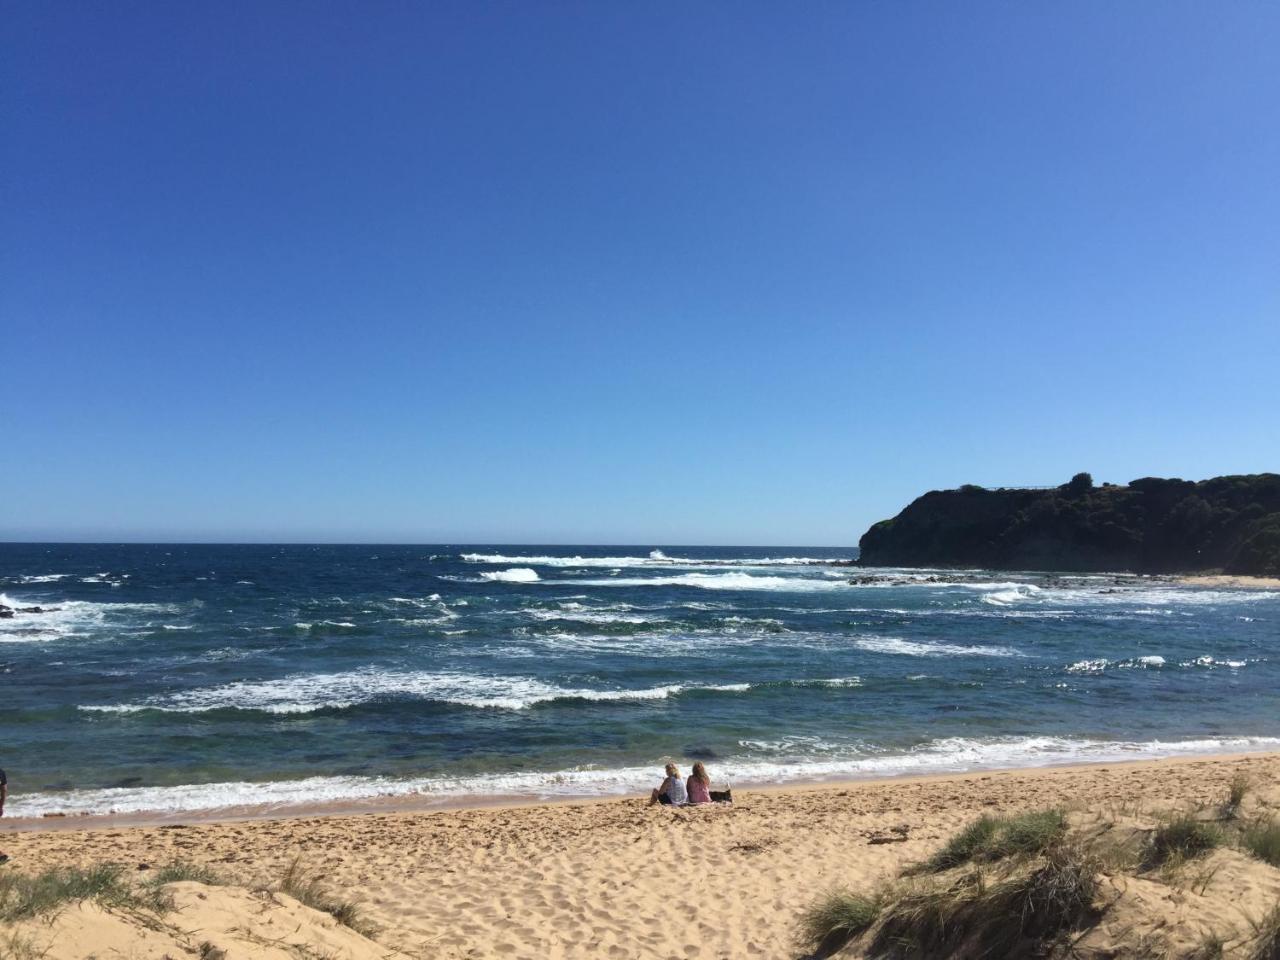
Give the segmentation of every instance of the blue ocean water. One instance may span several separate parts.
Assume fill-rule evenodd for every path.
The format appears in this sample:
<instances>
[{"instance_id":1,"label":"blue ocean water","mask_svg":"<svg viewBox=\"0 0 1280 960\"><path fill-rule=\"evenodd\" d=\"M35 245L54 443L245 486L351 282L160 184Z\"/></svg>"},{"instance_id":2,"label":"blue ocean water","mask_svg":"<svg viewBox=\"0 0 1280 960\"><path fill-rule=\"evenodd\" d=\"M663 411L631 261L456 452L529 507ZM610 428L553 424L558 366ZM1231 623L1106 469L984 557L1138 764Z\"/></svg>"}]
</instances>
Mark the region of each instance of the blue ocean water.
<instances>
[{"instance_id":1,"label":"blue ocean water","mask_svg":"<svg viewBox=\"0 0 1280 960\"><path fill-rule=\"evenodd\" d=\"M704 758L716 781L738 783L864 776L1280 747L1280 591L1193 588L1158 579L850 568L830 564L852 550L696 547L0 545L0 604L57 608L0 620L0 764L10 775L12 816L58 811L163 811L345 800L389 793L445 798L476 794L583 795L638 790L654 781L662 760Z\"/></svg>"}]
</instances>

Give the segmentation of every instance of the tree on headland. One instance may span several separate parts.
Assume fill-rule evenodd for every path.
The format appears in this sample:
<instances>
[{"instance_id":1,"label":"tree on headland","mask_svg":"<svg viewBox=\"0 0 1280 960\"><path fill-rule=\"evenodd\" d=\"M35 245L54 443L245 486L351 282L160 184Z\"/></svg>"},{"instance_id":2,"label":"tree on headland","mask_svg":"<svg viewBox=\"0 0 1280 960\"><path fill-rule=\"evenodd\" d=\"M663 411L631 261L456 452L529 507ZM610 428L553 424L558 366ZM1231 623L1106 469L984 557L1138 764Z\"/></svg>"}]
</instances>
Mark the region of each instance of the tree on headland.
<instances>
[{"instance_id":1,"label":"tree on headland","mask_svg":"<svg viewBox=\"0 0 1280 960\"><path fill-rule=\"evenodd\" d=\"M1080 472L1073 476L1066 486L1066 491L1069 496L1074 497L1080 497L1092 491L1094 487L1093 479L1090 473L1086 472Z\"/></svg>"}]
</instances>

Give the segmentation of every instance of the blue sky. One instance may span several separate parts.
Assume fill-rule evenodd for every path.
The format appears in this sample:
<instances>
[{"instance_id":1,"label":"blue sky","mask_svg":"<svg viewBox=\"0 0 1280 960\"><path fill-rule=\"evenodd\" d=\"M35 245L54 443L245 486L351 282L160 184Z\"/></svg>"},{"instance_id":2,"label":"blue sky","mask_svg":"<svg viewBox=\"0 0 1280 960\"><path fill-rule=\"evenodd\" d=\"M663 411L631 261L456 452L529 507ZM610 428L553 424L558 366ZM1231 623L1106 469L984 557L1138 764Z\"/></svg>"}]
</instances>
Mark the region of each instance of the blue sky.
<instances>
[{"instance_id":1,"label":"blue sky","mask_svg":"<svg viewBox=\"0 0 1280 960\"><path fill-rule=\"evenodd\" d=\"M373 3L84 4L8 3L0 48L0 118L4 134L0 266L0 538L808 544L846 545L927 488L1061 482L1079 469L1118 483L1143 475L1202 476L1280 469L1280 6L1272 4L822 3L813 4Z\"/></svg>"}]
</instances>

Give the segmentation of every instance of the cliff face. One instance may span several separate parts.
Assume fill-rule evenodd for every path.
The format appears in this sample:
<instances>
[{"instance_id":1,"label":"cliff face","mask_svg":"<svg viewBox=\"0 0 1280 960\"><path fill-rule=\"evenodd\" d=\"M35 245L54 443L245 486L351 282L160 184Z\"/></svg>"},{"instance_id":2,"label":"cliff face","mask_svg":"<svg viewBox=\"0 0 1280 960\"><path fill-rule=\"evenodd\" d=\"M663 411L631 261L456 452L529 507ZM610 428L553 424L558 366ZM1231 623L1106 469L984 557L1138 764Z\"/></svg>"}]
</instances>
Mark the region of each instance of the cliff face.
<instances>
[{"instance_id":1,"label":"cliff face","mask_svg":"<svg viewBox=\"0 0 1280 960\"><path fill-rule=\"evenodd\" d=\"M1237 574L1280 575L1280 473L1218 477L1200 482L1153 478L1136 479L1126 486L1094 486L1087 473L1062 486L1048 490L964 488L926 493L891 519L874 524L860 539L860 563L869 566L971 566L988 568L1075 571L1126 570L1153 573L1216 571Z\"/></svg>"}]
</instances>

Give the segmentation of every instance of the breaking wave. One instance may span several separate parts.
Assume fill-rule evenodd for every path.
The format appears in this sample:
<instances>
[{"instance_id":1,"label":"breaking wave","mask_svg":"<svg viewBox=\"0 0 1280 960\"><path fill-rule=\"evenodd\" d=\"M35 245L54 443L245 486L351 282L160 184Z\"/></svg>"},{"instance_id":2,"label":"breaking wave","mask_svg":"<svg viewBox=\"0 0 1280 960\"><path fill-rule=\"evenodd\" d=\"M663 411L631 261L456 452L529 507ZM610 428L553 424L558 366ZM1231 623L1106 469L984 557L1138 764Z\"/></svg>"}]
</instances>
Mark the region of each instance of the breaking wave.
<instances>
[{"instance_id":1,"label":"breaking wave","mask_svg":"<svg viewBox=\"0 0 1280 960\"><path fill-rule=\"evenodd\" d=\"M690 573L673 576L633 577L615 577L604 579L583 579L567 581L546 581L554 584L602 587L691 587L709 590L813 592L848 589L848 585L843 581L786 576L771 576L734 572L730 573Z\"/></svg>"},{"instance_id":2,"label":"breaking wave","mask_svg":"<svg viewBox=\"0 0 1280 960\"><path fill-rule=\"evenodd\" d=\"M197 713L220 710L240 710L292 714L349 708L364 703L393 699L415 699L482 708L522 710L541 703L569 700L612 701L664 699L690 690L746 691L748 684L705 685L673 684L637 689L594 689L563 687L527 676L485 676L453 672L406 671L398 672L365 669L342 673L298 675L274 680L234 683L159 696L128 704L79 706L84 712L133 713L151 710L164 712Z\"/></svg>"},{"instance_id":3,"label":"breaking wave","mask_svg":"<svg viewBox=\"0 0 1280 960\"><path fill-rule=\"evenodd\" d=\"M479 576L484 580L496 582L531 583L541 581L539 575L531 568L525 567L521 568L513 568L501 571L484 572Z\"/></svg>"},{"instance_id":4,"label":"breaking wave","mask_svg":"<svg viewBox=\"0 0 1280 960\"><path fill-rule=\"evenodd\" d=\"M1015 648L1004 646L964 645L910 641L899 638L885 637L865 637L856 640L855 645L861 649L877 653L917 656L965 656L1020 657L1025 655Z\"/></svg>"},{"instance_id":5,"label":"breaking wave","mask_svg":"<svg viewBox=\"0 0 1280 960\"><path fill-rule=\"evenodd\" d=\"M537 566L576 568L614 568L647 567L668 568L733 566L740 567L820 565L832 561L808 557L710 558L685 558L668 556L660 550L653 550L646 556L613 556L607 557L532 555L525 556L498 554L465 553L460 556L464 562L492 564L525 564Z\"/></svg>"}]
</instances>

